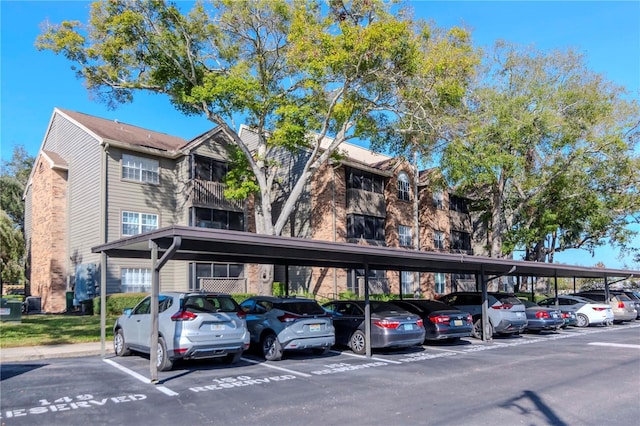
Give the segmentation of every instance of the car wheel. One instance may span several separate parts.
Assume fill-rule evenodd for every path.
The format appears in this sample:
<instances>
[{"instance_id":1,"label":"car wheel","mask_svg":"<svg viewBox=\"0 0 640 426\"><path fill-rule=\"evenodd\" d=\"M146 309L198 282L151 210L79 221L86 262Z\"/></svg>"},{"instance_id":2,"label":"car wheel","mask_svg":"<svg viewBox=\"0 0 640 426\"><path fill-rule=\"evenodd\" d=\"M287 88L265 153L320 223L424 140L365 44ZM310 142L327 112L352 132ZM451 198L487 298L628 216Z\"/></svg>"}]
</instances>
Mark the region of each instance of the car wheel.
<instances>
[{"instance_id":1,"label":"car wheel","mask_svg":"<svg viewBox=\"0 0 640 426\"><path fill-rule=\"evenodd\" d=\"M349 345L351 349L355 354L362 355L366 353L366 337L364 333L360 330L356 330L352 335L350 339L350 343Z\"/></svg>"},{"instance_id":2,"label":"car wheel","mask_svg":"<svg viewBox=\"0 0 640 426\"><path fill-rule=\"evenodd\" d=\"M239 352L231 353L227 354L224 359L224 363L227 364L232 365L230 364L235 364L240 361L241 358L243 353L242 351L237 351Z\"/></svg>"},{"instance_id":3,"label":"car wheel","mask_svg":"<svg viewBox=\"0 0 640 426\"><path fill-rule=\"evenodd\" d=\"M312 348L312 352L316 355L326 355L329 353L330 349L330 347L323 347L319 348Z\"/></svg>"},{"instance_id":4,"label":"car wheel","mask_svg":"<svg viewBox=\"0 0 640 426\"><path fill-rule=\"evenodd\" d=\"M165 340L160 336L158 343L157 355L157 359L156 366L159 371L168 371L172 369L173 363L169 357L167 351Z\"/></svg>"},{"instance_id":5,"label":"car wheel","mask_svg":"<svg viewBox=\"0 0 640 426\"><path fill-rule=\"evenodd\" d=\"M476 319L473 325L472 334L472 336L478 339L482 339L483 337L482 322L482 318L481 317ZM493 327L489 321L489 328L490 334L489 338L490 340L493 336Z\"/></svg>"},{"instance_id":6,"label":"car wheel","mask_svg":"<svg viewBox=\"0 0 640 426\"><path fill-rule=\"evenodd\" d=\"M114 336L114 351L115 355L120 357L129 355L130 353L129 349L127 348L122 329L118 329Z\"/></svg>"},{"instance_id":7,"label":"car wheel","mask_svg":"<svg viewBox=\"0 0 640 426\"><path fill-rule=\"evenodd\" d=\"M264 336L262 340L262 350L264 358L269 361L278 361L282 359L283 351L282 347L275 334L271 333Z\"/></svg>"},{"instance_id":8,"label":"car wheel","mask_svg":"<svg viewBox=\"0 0 640 426\"><path fill-rule=\"evenodd\" d=\"M587 316L584 314L581 313L577 314L577 319L576 326L579 327L585 327L589 325L589 320Z\"/></svg>"}]
</instances>

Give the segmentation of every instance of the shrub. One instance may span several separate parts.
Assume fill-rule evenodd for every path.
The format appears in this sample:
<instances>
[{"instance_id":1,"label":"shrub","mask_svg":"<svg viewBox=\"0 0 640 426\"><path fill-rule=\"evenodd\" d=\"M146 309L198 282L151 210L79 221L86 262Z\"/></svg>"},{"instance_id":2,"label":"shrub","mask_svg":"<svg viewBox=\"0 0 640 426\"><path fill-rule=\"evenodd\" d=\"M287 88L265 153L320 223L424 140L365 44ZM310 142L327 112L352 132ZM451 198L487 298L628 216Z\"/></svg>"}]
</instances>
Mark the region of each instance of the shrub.
<instances>
[{"instance_id":1,"label":"shrub","mask_svg":"<svg viewBox=\"0 0 640 426\"><path fill-rule=\"evenodd\" d=\"M124 309L133 307L143 299L148 293L117 293L115 294L107 295L106 306L106 311L107 315L121 315ZM94 315L100 315L100 297L98 297L93 300L93 309Z\"/></svg>"}]
</instances>

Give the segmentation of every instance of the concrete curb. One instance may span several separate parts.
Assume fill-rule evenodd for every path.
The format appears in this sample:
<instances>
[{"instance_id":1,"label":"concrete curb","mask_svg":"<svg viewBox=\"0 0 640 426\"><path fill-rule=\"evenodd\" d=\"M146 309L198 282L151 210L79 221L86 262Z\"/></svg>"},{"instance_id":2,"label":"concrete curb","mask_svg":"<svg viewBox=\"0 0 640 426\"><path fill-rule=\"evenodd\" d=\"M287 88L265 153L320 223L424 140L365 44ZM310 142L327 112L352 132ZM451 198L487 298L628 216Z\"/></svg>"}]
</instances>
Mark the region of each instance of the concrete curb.
<instances>
[{"instance_id":1,"label":"concrete curb","mask_svg":"<svg viewBox=\"0 0 640 426\"><path fill-rule=\"evenodd\" d=\"M6 348L0 348L0 363L33 361L47 359L92 356L100 356L102 352L100 342L92 342L90 343L52 345ZM105 343L105 355L112 355L114 350L110 341Z\"/></svg>"}]
</instances>

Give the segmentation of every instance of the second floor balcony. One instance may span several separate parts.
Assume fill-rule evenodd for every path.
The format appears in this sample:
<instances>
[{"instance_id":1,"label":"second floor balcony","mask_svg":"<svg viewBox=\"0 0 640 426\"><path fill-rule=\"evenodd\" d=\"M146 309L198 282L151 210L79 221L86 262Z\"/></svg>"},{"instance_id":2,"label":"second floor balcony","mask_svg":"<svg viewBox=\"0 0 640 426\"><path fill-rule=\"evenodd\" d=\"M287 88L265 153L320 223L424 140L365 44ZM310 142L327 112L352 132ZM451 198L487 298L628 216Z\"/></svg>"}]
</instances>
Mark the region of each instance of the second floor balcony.
<instances>
[{"instance_id":1,"label":"second floor balcony","mask_svg":"<svg viewBox=\"0 0 640 426\"><path fill-rule=\"evenodd\" d=\"M209 181L195 179L190 181L189 196L188 198L192 206L201 207L215 208L224 210L243 211L244 207L244 201L240 200L229 200L224 197L224 191L226 187L224 183Z\"/></svg>"},{"instance_id":2,"label":"second floor balcony","mask_svg":"<svg viewBox=\"0 0 640 426\"><path fill-rule=\"evenodd\" d=\"M352 213L376 216L386 216L386 206L384 194L358 189L347 188L346 193L346 203L347 213Z\"/></svg>"}]
</instances>

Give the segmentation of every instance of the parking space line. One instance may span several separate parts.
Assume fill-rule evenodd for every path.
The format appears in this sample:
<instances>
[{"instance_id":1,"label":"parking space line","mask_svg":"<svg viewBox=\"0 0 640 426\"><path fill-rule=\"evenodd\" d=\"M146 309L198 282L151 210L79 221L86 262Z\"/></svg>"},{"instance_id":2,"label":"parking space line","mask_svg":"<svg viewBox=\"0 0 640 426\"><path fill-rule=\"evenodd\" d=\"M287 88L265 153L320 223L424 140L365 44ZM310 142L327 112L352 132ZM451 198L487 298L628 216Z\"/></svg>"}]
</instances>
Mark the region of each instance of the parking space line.
<instances>
[{"instance_id":1,"label":"parking space line","mask_svg":"<svg viewBox=\"0 0 640 426\"><path fill-rule=\"evenodd\" d=\"M461 354L467 353L464 351L450 349L440 348L428 346L429 347L425 347L425 349L433 349L433 350L449 352Z\"/></svg>"},{"instance_id":2,"label":"parking space line","mask_svg":"<svg viewBox=\"0 0 640 426\"><path fill-rule=\"evenodd\" d=\"M592 343L588 343L588 345L601 346L617 347L624 348L640 349L640 345L630 344L619 344L615 343L597 342L590 342Z\"/></svg>"},{"instance_id":3,"label":"parking space line","mask_svg":"<svg viewBox=\"0 0 640 426\"><path fill-rule=\"evenodd\" d=\"M152 380L115 362L110 359L103 359L103 361L122 371L140 381L146 384L150 384ZM173 391L165 386L155 386L156 389L165 394L169 396L175 396L180 394L174 391Z\"/></svg>"},{"instance_id":4,"label":"parking space line","mask_svg":"<svg viewBox=\"0 0 640 426\"><path fill-rule=\"evenodd\" d=\"M352 356L353 357L363 359L369 359L388 363L395 364L402 364L402 362L386 359L378 358L374 357L368 358L366 356L360 355L355 354L347 352L341 352L342 355Z\"/></svg>"},{"instance_id":5,"label":"parking space line","mask_svg":"<svg viewBox=\"0 0 640 426\"><path fill-rule=\"evenodd\" d=\"M298 375L304 377L313 377L309 374L281 367L278 367L263 361L257 361L250 359L242 357L241 360L254 364L259 364L259 365L278 370L290 373L291 374Z\"/></svg>"}]
</instances>

